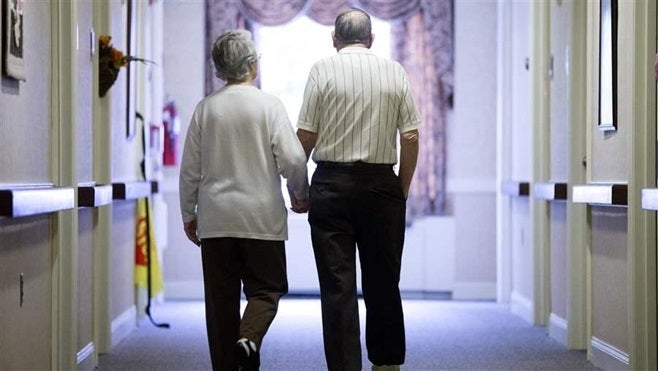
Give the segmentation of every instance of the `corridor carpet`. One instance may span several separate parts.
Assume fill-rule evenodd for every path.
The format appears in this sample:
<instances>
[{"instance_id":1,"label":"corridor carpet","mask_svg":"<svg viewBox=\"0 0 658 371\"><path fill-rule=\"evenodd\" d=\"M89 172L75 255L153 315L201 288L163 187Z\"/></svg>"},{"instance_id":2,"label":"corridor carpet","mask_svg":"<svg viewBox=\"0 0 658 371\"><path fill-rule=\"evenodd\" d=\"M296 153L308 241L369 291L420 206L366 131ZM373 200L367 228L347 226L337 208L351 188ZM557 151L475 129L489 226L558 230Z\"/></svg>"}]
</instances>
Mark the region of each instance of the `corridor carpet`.
<instances>
[{"instance_id":1,"label":"corridor carpet","mask_svg":"<svg viewBox=\"0 0 658 371\"><path fill-rule=\"evenodd\" d=\"M402 370L409 371L454 370L596 370L587 360L585 352L569 350L548 336L544 328L531 325L513 314L504 306L491 302L470 302L423 300L405 300L404 304L407 335L407 360ZM211 370L207 347L203 303L198 301L169 301L150 308L156 322L168 322L170 329L155 328L146 317L140 320L137 328L108 354L99 357L99 370ZM323 351L319 299L284 298L280 304L279 313L264 341L261 352L261 370L311 371L326 370ZM364 346L364 370L370 370ZM364 306L360 301L363 337Z\"/></svg>"}]
</instances>

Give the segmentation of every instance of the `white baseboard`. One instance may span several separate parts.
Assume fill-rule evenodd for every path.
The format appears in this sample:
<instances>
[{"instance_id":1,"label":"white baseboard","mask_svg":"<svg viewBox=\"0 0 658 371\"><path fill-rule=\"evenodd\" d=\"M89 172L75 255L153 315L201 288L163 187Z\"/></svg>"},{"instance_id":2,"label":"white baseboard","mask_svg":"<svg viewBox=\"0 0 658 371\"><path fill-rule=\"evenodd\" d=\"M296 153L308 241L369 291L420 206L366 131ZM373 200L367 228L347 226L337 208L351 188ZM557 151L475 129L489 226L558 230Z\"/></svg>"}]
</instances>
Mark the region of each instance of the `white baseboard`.
<instances>
[{"instance_id":1,"label":"white baseboard","mask_svg":"<svg viewBox=\"0 0 658 371\"><path fill-rule=\"evenodd\" d=\"M592 347L591 361L593 365L604 370L630 370L629 358L628 354L605 342L595 337L591 337L591 349Z\"/></svg>"},{"instance_id":2,"label":"white baseboard","mask_svg":"<svg viewBox=\"0 0 658 371\"><path fill-rule=\"evenodd\" d=\"M510 308L511 312L519 316L525 320L530 323L534 323L533 306L532 301L519 293L515 291L512 291L510 299Z\"/></svg>"},{"instance_id":3,"label":"white baseboard","mask_svg":"<svg viewBox=\"0 0 658 371\"><path fill-rule=\"evenodd\" d=\"M549 326L548 331L550 336L557 341L563 345L567 346L568 340L567 328L568 324L567 320L553 313L551 313L549 317Z\"/></svg>"},{"instance_id":4,"label":"white baseboard","mask_svg":"<svg viewBox=\"0 0 658 371\"><path fill-rule=\"evenodd\" d=\"M204 293L204 289L203 280L197 281L167 281L165 285L165 291L164 295L166 300L174 299L175 300L203 300L205 296Z\"/></svg>"},{"instance_id":5,"label":"white baseboard","mask_svg":"<svg viewBox=\"0 0 658 371\"><path fill-rule=\"evenodd\" d=\"M455 282L453 287L452 296L453 300L496 300L496 282Z\"/></svg>"},{"instance_id":6,"label":"white baseboard","mask_svg":"<svg viewBox=\"0 0 658 371\"><path fill-rule=\"evenodd\" d=\"M96 366L95 353L95 347L93 342L90 342L77 353L77 371L91 371L95 370Z\"/></svg>"},{"instance_id":7,"label":"white baseboard","mask_svg":"<svg viewBox=\"0 0 658 371\"><path fill-rule=\"evenodd\" d=\"M136 306L133 305L117 317L112 320L111 325L111 348L113 348L119 343L127 337L136 327L137 319L137 313Z\"/></svg>"}]
</instances>

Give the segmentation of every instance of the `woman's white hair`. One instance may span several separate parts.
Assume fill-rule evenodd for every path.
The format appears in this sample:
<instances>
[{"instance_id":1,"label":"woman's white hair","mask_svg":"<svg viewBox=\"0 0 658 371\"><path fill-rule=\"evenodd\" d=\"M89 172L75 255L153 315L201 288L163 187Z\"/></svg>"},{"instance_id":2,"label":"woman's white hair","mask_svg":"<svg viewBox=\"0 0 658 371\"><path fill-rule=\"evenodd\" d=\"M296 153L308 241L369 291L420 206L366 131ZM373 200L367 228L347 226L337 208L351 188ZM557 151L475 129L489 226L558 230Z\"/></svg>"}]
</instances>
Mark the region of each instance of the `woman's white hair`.
<instances>
[{"instance_id":1,"label":"woman's white hair","mask_svg":"<svg viewBox=\"0 0 658 371\"><path fill-rule=\"evenodd\" d=\"M229 30L217 38L213 45L212 54L212 59L214 64L216 77L224 81L245 81L249 77L250 71L250 64L256 62L258 58L250 32L245 30Z\"/></svg>"}]
</instances>

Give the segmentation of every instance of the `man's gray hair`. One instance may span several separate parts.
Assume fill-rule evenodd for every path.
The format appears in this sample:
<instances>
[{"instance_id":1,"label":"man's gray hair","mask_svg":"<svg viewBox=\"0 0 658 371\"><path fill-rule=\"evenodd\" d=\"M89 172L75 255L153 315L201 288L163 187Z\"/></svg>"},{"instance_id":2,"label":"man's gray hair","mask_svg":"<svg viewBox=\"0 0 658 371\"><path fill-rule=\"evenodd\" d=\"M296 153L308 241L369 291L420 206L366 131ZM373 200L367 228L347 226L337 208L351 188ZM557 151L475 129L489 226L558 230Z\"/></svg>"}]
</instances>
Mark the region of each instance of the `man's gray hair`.
<instances>
[{"instance_id":1,"label":"man's gray hair","mask_svg":"<svg viewBox=\"0 0 658 371\"><path fill-rule=\"evenodd\" d=\"M344 44L354 44L361 43L365 44L370 42L372 34L370 16L363 10L355 8L351 8L339 14L336 19L334 29L335 35L338 41Z\"/></svg>"},{"instance_id":2,"label":"man's gray hair","mask_svg":"<svg viewBox=\"0 0 658 371\"><path fill-rule=\"evenodd\" d=\"M256 49L249 31L237 29L239 30L230 30L218 37L214 43L212 51L212 59L214 64L216 77L224 81L245 81L249 77L250 71L250 64L258 60Z\"/></svg>"}]
</instances>

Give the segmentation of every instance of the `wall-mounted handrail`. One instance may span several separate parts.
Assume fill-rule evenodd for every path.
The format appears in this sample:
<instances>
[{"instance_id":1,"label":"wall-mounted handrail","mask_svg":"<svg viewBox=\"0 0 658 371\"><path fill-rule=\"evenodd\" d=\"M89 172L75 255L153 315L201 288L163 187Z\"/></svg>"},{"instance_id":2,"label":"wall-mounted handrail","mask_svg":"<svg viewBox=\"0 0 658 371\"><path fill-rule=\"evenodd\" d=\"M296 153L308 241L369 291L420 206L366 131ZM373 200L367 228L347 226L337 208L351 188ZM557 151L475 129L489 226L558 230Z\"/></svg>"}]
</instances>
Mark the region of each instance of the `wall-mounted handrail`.
<instances>
[{"instance_id":1,"label":"wall-mounted handrail","mask_svg":"<svg viewBox=\"0 0 658 371\"><path fill-rule=\"evenodd\" d=\"M501 192L506 195L520 197L525 197L530 195L530 182L520 181L509 180L501 182Z\"/></svg>"},{"instance_id":2,"label":"wall-mounted handrail","mask_svg":"<svg viewBox=\"0 0 658 371\"><path fill-rule=\"evenodd\" d=\"M567 183L559 182L544 182L540 183L536 183L533 188L533 194L534 198L552 201L560 201L567 200L568 196L568 187Z\"/></svg>"},{"instance_id":3,"label":"wall-mounted handrail","mask_svg":"<svg viewBox=\"0 0 658 371\"><path fill-rule=\"evenodd\" d=\"M0 216L12 218L51 213L75 208L75 189L72 187L56 187L52 185L29 185L15 185L10 188L0 189Z\"/></svg>"},{"instance_id":4,"label":"wall-mounted handrail","mask_svg":"<svg viewBox=\"0 0 658 371\"><path fill-rule=\"evenodd\" d=\"M608 184L594 183L579 185L574 185L572 189L572 201L575 203L585 203L593 205L609 206L624 207L628 207L628 185L621 183L612 183Z\"/></svg>"}]
</instances>

